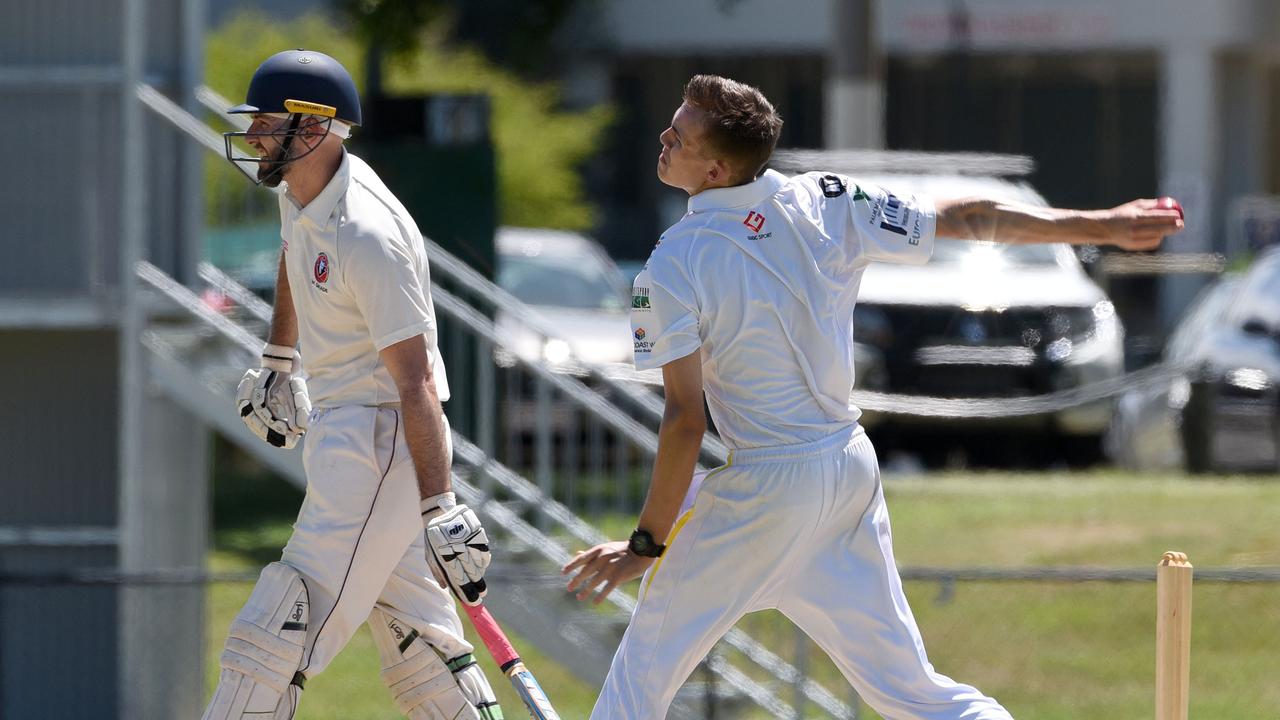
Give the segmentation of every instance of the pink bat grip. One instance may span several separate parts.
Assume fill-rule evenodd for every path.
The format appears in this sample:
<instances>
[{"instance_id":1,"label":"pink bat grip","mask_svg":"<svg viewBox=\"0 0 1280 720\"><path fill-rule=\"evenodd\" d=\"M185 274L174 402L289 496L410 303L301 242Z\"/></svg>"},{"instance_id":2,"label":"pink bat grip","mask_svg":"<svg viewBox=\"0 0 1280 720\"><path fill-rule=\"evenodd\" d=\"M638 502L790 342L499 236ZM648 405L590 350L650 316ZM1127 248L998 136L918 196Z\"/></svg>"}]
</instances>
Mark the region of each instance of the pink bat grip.
<instances>
[{"instance_id":1,"label":"pink bat grip","mask_svg":"<svg viewBox=\"0 0 1280 720\"><path fill-rule=\"evenodd\" d=\"M512 663L520 661L520 658L501 629L486 608L482 605L463 605L479 635L499 666L505 672Z\"/></svg>"}]
</instances>

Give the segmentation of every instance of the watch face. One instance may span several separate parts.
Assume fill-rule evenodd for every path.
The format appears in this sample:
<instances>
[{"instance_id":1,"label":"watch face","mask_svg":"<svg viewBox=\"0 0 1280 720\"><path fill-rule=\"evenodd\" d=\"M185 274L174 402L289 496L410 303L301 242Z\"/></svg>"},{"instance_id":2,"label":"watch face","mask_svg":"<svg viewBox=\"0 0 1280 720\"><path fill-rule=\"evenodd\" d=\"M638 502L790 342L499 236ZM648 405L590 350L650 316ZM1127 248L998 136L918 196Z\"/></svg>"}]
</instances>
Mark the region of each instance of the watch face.
<instances>
[{"instance_id":1,"label":"watch face","mask_svg":"<svg viewBox=\"0 0 1280 720\"><path fill-rule=\"evenodd\" d=\"M629 543L629 549L637 555L645 557L659 557L664 548L656 543L653 539L651 534L646 531L640 530L636 530L631 536Z\"/></svg>"}]
</instances>

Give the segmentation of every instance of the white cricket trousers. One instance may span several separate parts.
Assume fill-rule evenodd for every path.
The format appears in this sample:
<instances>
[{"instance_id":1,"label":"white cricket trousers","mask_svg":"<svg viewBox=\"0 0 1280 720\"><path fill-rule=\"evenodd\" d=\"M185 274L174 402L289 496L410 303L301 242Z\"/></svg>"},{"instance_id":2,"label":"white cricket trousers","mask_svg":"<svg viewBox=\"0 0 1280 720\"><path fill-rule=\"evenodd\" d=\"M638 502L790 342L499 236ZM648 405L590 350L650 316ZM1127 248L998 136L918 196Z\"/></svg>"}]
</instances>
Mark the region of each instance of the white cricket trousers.
<instances>
[{"instance_id":1,"label":"white cricket trousers","mask_svg":"<svg viewBox=\"0 0 1280 720\"><path fill-rule=\"evenodd\" d=\"M713 645L746 613L777 608L823 648L863 699L887 720L1010 720L1010 714L994 700L933 670L903 591L893 556L889 521L873 446L859 425L854 425L822 440L798 445L732 451L727 464L708 473L694 489L668 539L667 550L642 579L639 603L618 649L591 717L595 720L661 720L676 692Z\"/></svg>"},{"instance_id":2,"label":"white cricket trousers","mask_svg":"<svg viewBox=\"0 0 1280 720\"><path fill-rule=\"evenodd\" d=\"M281 560L299 571L305 580L310 600L310 627L301 670L308 678L320 673L341 650L378 602L389 607L450 659L474 650L465 639L452 597L435 582L427 564L416 476L399 409L359 406L320 409L313 413L304 443L303 458L308 483L306 494L291 536Z\"/></svg>"}]
</instances>

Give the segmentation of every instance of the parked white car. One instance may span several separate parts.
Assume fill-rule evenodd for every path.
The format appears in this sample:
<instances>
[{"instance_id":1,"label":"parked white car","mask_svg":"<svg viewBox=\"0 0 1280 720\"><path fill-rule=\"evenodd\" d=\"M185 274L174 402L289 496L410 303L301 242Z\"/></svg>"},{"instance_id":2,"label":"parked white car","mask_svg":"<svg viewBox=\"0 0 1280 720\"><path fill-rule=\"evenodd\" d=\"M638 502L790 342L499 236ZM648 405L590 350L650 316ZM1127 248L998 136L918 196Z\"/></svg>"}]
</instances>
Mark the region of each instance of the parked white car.
<instances>
[{"instance_id":1,"label":"parked white car","mask_svg":"<svg viewBox=\"0 0 1280 720\"><path fill-rule=\"evenodd\" d=\"M630 288L613 262L598 243L579 233L543 229L502 227L496 235L497 284L537 312L546 322L555 337L546 337L508 313L498 313L495 323L501 336L509 339L513 350L520 357L561 363L573 358L586 363L631 363L633 350L629 320Z\"/></svg>"}]
</instances>

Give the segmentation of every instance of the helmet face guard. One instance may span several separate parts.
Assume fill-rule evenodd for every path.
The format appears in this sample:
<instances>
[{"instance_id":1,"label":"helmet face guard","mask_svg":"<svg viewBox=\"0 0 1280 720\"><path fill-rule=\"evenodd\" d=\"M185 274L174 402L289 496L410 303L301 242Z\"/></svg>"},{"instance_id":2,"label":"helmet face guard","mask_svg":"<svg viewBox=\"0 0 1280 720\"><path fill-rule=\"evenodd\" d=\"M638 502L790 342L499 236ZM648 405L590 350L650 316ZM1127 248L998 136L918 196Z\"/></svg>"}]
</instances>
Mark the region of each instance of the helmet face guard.
<instances>
[{"instance_id":1,"label":"helmet face guard","mask_svg":"<svg viewBox=\"0 0 1280 720\"><path fill-rule=\"evenodd\" d=\"M331 128L336 111L332 106L296 100L286 100L284 104L289 113L288 122L284 128L266 132L255 132L243 131L223 133L225 157L257 185L278 186L286 166L316 151L320 144L308 147L304 141L300 144L307 149L301 152L295 152L295 139L302 137L308 129L322 124L326 135ZM233 137L245 139L251 136L276 138L280 146L278 157L259 157L255 155L236 155ZM305 116L319 116L314 122L302 123ZM255 170L244 167L245 163L252 163Z\"/></svg>"},{"instance_id":2,"label":"helmet face guard","mask_svg":"<svg viewBox=\"0 0 1280 720\"><path fill-rule=\"evenodd\" d=\"M349 127L361 125L362 117L358 91L349 73L337 60L320 52L298 49L279 52L263 61L251 78L244 103L228 109L229 114L268 115L286 117L287 123L269 132L232 132L224 134L225 157L255 182L272 187L278 185L287 166L315 150L303 136L313 133L316 125L323 123L326 134L332 131L345 138ZM231 138L247 138L252 135L275 138L281 147L266 158L236 154ZM342 122L338 128L333 128L336 121ZM254 163L251 171L245 163Z\"/></svg>"}]
</instances>

